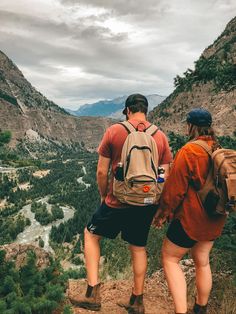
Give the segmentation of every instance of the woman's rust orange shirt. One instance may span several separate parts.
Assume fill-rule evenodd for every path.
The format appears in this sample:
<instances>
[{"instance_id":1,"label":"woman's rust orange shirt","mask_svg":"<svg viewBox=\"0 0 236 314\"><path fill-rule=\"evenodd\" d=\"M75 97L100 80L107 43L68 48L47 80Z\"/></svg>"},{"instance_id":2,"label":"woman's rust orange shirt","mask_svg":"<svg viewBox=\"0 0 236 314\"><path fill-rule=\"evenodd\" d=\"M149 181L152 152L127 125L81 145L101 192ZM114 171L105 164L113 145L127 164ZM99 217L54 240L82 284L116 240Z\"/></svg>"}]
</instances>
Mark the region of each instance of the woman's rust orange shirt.
<instances>
[{"instance_id":1,"label":"woman's rust orange shirt","mask_svg":"<svg viewBox=\"0 0 236 314\"><path fill-rule=\"evenodd\" d=\"M165 183L160 203L161 216L167 216L172 215L180 220L183 227L188 236L194 240L199 241L207 241L216 239L221 233L225 222L226 216L223 216L215 218L209 218L202 206L195 188L193 187L200 189L205 182L208 173L210 162L209 156L203 148L193 143L189 142L179 150L176 156L169 176ZM212 146L213 142L212 138L208 136L201 136L197 138L206 141L208 145Z\"/></svg>"}]
</instances>

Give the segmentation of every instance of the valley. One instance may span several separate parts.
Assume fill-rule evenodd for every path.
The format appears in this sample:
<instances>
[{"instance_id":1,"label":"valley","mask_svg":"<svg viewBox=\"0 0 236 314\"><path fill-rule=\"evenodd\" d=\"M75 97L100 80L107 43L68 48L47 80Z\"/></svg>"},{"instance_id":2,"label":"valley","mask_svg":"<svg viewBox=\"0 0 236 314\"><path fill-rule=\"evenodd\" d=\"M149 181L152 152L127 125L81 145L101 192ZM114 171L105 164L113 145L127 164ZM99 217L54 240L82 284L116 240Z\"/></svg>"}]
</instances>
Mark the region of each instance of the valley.
<instances>
[{"instance_id":1,"label":"valley","mask_svg":"<svg viewBox=\"0 0 236 314\"><path fill-rule=\"evenodd\" d=\"M83 253L83 231L91 216L101 202L96 180L96 172L98 157L96 150L106 128L117 121L107 116L120 119L120 111L125 99L118 99L114 107L103 111L104 102L92 104L92 108L86 108L91 116L75 117L46 98L29 83L15 64L4 53L0 51L0 236L0 279L3 283L0 287L0 313L8 314L23 313L61 313L65 314L78 313L78 309L72 309L68 303L66 291L69 283L68 294L83 286L86 275ZM174 155L187 142L181 121L190 109L197 106L204 106L212 112L219 142L223 147L236 149L236 131L235 127L236 107L236 70L236 17L229 22L224 31L211 46L205 49L200 58L196 61L194 70L187 70L182 76L176 75L174 92L154 108L149 114L149 119L166 132ZM210 303L211 314L232 314L236 312L235 291L236 265L236 214L231 213L228 218L222 236L216 240L211 257L214 290ZM105 282L105 314L116 313L111 303L124 291L130 289L131 269L128 245L118 236L113 242L107 239L101 239L101 280ZM151 228L147 248L148 255L147 288L151 296L147 298L149 303L147 307L151 314L156 314L155 301L164 301L164 306L158 308L158 313L168 313L170 300L168 296L162 269L160 252L167 226L160 230ZM187 274L190 300L194 300L195 293L193 286L194 273ZM192 265L191 255L187 255L183 262ZM100 117L93 117L90 112L96 109ZM40 260L46 260L42 268L38 267ZM154 103L158 94L153 94ZM108 105L112 107L114 103L108 101Z\"/></svg>"}]
</instances>

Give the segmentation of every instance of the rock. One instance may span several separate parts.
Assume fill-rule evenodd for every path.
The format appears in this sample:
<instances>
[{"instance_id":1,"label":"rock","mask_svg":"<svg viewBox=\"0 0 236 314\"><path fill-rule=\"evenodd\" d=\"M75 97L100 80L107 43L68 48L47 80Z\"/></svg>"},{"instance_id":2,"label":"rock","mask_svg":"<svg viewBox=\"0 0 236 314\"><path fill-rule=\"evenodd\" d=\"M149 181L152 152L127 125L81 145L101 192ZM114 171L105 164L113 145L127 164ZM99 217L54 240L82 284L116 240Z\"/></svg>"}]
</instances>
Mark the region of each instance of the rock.
<instances>
[{"instance_id":1,"label":"rock","mask_svg":"<svg viewBox=\"0 0 236 314\"><path fill-rule=\"evenodd\" d=\"M42 249L36 246L27 244L23 244L11 243L13 244L8 244L0 246L0 250L5 250L6 252L6 257L5 257L7 261L15 261L16 267L18 269L26 264L27 260L27 254L29 251L33 251L36 255L36 265L39 269L43 269L49 266L50 264L50 254Z\"/></svg>"}]
</instances>

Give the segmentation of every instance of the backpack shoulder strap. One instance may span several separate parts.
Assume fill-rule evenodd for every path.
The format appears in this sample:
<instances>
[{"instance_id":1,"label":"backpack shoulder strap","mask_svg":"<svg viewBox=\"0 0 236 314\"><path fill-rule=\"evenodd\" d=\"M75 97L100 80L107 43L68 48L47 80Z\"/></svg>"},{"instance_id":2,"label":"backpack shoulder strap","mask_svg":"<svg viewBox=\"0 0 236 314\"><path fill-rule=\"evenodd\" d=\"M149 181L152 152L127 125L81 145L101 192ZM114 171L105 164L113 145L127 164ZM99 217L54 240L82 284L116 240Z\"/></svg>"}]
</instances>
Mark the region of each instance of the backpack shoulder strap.
<instances>
[{"instance_id":1,"label":"backpack shoulder strap","mask_svg":"<svg viewBox=\"0 0 236 314\"><path fill-rule=\"evenodd\" d=\"M128 134L129 134L135 131L136 131L136 129L131 123L127 121L125 121L117 123L121 125L127 130Z\"/></svg>"},{"instance_id":2,"label":"backpack shoulder strap","mask_svg":"<svg viewBox=\"0 0 236 314\"><path fill-rule=\"evenodd\" d=\"M156 125L152 124L150 126L145 129L145 132L150 135L153 136L155 135L158 130L158 127Z\"/></svg>"},{"instance_id":3,"label":"backpack shoulder strap","mask_svg":"<svg viewBox=\"0 0 236 314\"><path fill-rule=\"evenodd\" d=\"M193 141L192 143L197 145L201 147L211 156L212 154L212 149L205 141L201 140L195 140L197 141Z\"/></svg>"},{"instance_id":4,"label":"backpack shoulder strap","mask_svg":"<svg viewBox=\"0 0 236 314\"><path fill-rule=\"evenodd\" d=\"M212 152L212 149L205 141L201 140L196 140L191 142L191 143L195 144L203 148L208 154L211 160ZM195 186L193 181L191 181L191 182L193 186L196 190L197 191L203 190L206 185L207 185L210 180L211 182L212 174L213 165L212 161L210 162L209 169L204 185L203 183L203 187L200 189Z\"/></svg>"},{"instance_id":5,"label":"backpack shoulder strap","mask_svg":"<svg viewBox=\"0 0 236 314\"><path fill-rule=\"evenodd\" d=\"M121 125L127 130L128 134L129 134L138 130L128 121L124 121L122 122L117 123ZM158 127L152 124L151 125L147 127L144 131L145 132L150 135L153 136L155 135L158 130Z\"/></svg>"}]
</instances>

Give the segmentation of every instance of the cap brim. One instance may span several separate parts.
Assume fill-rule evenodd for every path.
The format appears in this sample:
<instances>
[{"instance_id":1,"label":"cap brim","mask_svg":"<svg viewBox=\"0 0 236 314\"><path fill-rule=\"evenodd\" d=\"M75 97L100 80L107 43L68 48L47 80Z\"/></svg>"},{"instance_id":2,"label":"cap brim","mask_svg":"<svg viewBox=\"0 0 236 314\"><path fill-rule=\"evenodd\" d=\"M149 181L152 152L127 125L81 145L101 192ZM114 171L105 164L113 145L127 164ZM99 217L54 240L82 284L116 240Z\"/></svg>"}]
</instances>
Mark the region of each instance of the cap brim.
<instances>
[{"instance_id":1,"label":"cap brim","mask_svg":"<svg viewBox=\"0 0 236 314\"><path fill-rule=\"evenodd\" d=\"M125 115L127 114L127 108L123 108L125 109L121 112Z\"/></svg>"}]
</instances>

